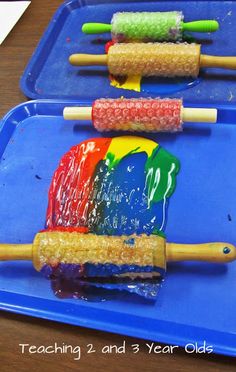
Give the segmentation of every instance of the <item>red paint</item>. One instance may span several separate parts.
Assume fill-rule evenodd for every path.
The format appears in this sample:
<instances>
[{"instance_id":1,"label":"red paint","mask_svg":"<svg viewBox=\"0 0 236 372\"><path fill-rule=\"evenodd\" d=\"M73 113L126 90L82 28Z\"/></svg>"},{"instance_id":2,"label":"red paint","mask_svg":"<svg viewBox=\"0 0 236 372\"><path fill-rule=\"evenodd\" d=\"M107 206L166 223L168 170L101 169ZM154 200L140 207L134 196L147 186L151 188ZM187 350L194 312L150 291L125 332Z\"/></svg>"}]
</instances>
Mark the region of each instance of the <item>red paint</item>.
<instances>
[{"instance_id":1,"label":"red paint","mask_svg":"<svg viewBox=\"0 0 236 372\"><path fill-rule=\"evenodd\" d=\"M54 174L49 191L49 198L46 224L48 229L52 229L64 227L68 230L68 228L72 228L72 230L79 229L79 232L87 232L87 215L90 206L93 201L88 199L93 187L93 176L97 163L104 158L106 154L111 141L111 139L105 138L98 138L85 141L77 146L72 147L70 151L63 156L57 169Z\"/></svg>"},{"instance_id":2,"label":"red paint","mask_svg":"<svg viewBox=\"0 0 236 372\"><path fill-rule=\"evenodd\" d=\"M84 226L76 227L72 227L68 226L68 227L59 226L55 226L55 227L45 229L40 231L41 232L51 232L55 231L66 232L73 232L82 233L86 233L88 232L88 228Z\"/></svg>"},{"instance_id":3,"label":"red paint","mask_svg":"<svg viewBox=\"0 0 236 372\"><path fill-rule=\"evenodd\" d=\"M109 50L110 47L115 44L114 41L110 40L112 41L108 41L105 45L105 53L107 54Z\"/></svg>"}]
</instances>

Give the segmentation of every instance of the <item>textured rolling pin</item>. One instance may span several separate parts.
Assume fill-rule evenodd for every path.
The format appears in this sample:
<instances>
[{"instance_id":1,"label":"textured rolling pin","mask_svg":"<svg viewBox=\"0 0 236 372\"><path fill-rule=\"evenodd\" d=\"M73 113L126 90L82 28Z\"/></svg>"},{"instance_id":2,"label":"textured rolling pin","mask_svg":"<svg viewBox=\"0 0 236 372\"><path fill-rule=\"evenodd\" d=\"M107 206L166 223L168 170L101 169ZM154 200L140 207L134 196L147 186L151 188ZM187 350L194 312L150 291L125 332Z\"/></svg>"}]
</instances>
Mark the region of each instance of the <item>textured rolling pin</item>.
<instances>
[{"instance_id":1,"label":"textured rolling pin","mask_svg":"<svg viewBox=\"0 0 236 372\"><path fill-rule=\"evenodd\" d=\"M41 271L46 275L52 268L59 268L60 275L68 275L68 270L73 271L73 275L79 277L108 277L116 275L126 276L134 278L139 276L164 275L166 268L166 262L173 261L203 261L217 263L226 263L236 259L236 249L233 245L221 242L217 243L195 244L196 245L167 243L164 238L156 235L106 236L102 235L86 234L82 234L74 231L70 232L60 231L48 231L38 233L35 238L33 244L19 245L0 244L0 260L32 260L34 266L37 271Z\"/></svg>"},{"instance_id":2,"label":"textured rolling pin","mask_svg":"<svg viewBox=\"0 0 236 372\"><path fill-rule=\"evenodd\" d=\"M153 41L177 41L182 40L182 38L184 31L205 32L213 32L218 30L219 26L218 22L214 20L203 20L184 23L183 20L183 13L178 11L174 11L170 12L119 12L114 14L110 24L98 23L85 23L82 28L82 31L87 34L93 34L111 32L112 38L115 42L127 42L138 41L142 42Z\"/></svg>"},{"instance_id":3,"label":"textured rolling pin","mask_svg":"<svg viewBox=\"0 0 236 372\"><path fill-rule=\"evenodd\" d=\"M105 131L120 130L128 131L161 132L173 132L182 131L183 127L183 122L206 122L215 123L217 119L217 110L213 108L183 108L181 99L153 99L149 98L127 99L96 99L91 107L66 107L63 112L64 118L68 120L92 120L95 129L101 132Z\"/></svg>"},{"instance_id":4,"label":"textured rolling pin","mask_svg":"<svg viewBox=\"0 0 236 372\"><path fill-rule=\"evenodd\" d=\"M200 67L206 67L230 69L236 69L236 57L201 55L201 46L197 44L193 44L181 43L177 44L171 43L129 43L125 44L115 44L110 47L107 54L103 55L78 54L74 54L69 57L70 64L77 66L102 65L107 66L110 73L117 76L137 75L146 76L161 76L165 77L186 76L198 77Z\"/></svg>"}]
</instances>

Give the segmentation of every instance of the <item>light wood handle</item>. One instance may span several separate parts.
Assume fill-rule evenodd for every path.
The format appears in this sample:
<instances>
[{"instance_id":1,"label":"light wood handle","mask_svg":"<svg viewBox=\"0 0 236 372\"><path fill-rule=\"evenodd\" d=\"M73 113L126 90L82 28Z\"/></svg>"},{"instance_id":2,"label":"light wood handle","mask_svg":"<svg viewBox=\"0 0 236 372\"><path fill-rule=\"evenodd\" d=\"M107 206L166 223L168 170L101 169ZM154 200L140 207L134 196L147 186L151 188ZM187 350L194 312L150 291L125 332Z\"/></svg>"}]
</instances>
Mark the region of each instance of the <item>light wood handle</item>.
<instances>
[{"instance_id":1,"label":"light wood handle","mask_svg":"<svg viewBox=\"0 0 236 372\"><path fill-rule=\"evenodd\" d=\"M31 244L0 244L0 261L11 260L32 260L33 252L33 248Z\"/></svg>"},{"instance_id":2,"label":"light wood handle","mask_svg":"<svg viewBox=\"0 0 236 372\"><path fill-rule=\"evenodd\" d=\"M236 259L236 249L234 245L228 243L220 242L215 243L195 244L184 244L166 243L166 258L167 262L174 261L203 261L215 263L221 263L230 262Z\"/></svg>"},{"instance_id":3,"label":"light wood handle","mask_svg":"<svg viewBox=\"0 0 236 372\"><path fill-rule=\"evenodd\" d=\"M186 108L182 107L182 113L181 111L182 120L185 122L203 122L216 123L217 119L217 109L199 108ZM64 119L69 120L91 120L92 116L92 107L65 107L63 111L63 115Z\"/></svg>"},{"instance_id":4,"label":"light wood handle","mask_svg":"<svg viewBox=\"0 0 236 372\"><path fill-rule=\"evenodd\" d=\"M216 123L217 119L217 109L211 108L184 108L183 106L182 111L182 118L183 122L193 122L212 123Z\"/></svg>"},{"instance_id":5,"label":"light wood handle","mask_svg":"<svg viewBox=\"0 0 236 372\"><path fill-rule=\"evenodd\" d=\"M205 55L201 55L200 58L200 67L212 67L230 69L236 69L236 57L234 56L217 56Z\"/></svg>"},{"instance_id":6,"label":"light wood handle","mask_svg":"<svg viewBox=\"0 0 236 372\"><path fill-rule=\"evenodd\" d=\"M84 54L74 54L69 57L69 61L72 65L77 66L90 66L97 65L95 66L102 65L107 65L108 60L108 56L106 55L102 55Z\"/></svg>"},{"instance_id":7,"label":"light wood handle","mask_svg":"<svg viewBox=\"0 0 236 372\"><path fill-rule=\"evenodd\" d=\"M63 111L63 116L65 120L91 120L92 118L92 107L65 107Z\"/></svg>"}]
</instances>

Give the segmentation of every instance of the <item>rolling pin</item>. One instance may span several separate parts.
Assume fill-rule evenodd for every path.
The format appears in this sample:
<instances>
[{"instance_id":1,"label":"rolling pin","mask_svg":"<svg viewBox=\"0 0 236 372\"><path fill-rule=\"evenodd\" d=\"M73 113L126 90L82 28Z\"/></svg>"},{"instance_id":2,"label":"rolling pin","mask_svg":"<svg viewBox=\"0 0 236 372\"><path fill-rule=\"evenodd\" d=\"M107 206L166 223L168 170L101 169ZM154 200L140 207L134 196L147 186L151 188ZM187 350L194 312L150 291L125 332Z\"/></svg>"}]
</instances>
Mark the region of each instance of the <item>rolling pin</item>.
<instances>
[{"instance_id":1,"label":"rolling pin","mask_svg":"<svg viewBox=\"0 0 236 372\"><path fill-rule=\"evenodd\" d=\"M217 110L213 108L187 108L183 107L181 99L152 99L148 98L128 99L106 99L102 98L94 101L92 107L65 107L63 111L64 120L92 120L95 129L101 132L106 131L117 131L121 130L125 131L164 132L175 132L183 130L183 122L192 122L215 123L217 120Z\"/></svg>"},{"instance_id":2,"label":"rolling pin","mask_svg":"<svg viewBox=\"0 0 236 372\"><path fill-rule=\"evenodd\" d=\"M183 22L184 18L183 13L179 11L172 11L168 12L118 12L113 15L111 22L111 24L97 23L84 23L81 30L86 34L93 34L111 32L112 38L115 42L127 42L138 41L142 42L149 41L178 41L182 40L184 31L203 32L215 32L219 27L217 20L201 20L189 22Z\"/></svg>"},{"instance_id":3,"label":"rolling pin","mask_svg":"<svg viewBox=\"0 0 236 372\"><path fill-rule=\"evenodd\" d=\"M200 69L205 67L229 69L236 69L236 57L224 56L214 56L201 54L201 46L197 44L180 43L176 44L172 43L128 43L124 44L115 44L109 47L108 54L103 55L79 54L72 54L69 58L69 62L75 66L103 65L108 67L110 74L117 76L139 75L144 76L149 76L172 77L178 76L185 77L197 77Z\"/></svg>"},{"instance_id":4,"label":"rolling pin","mask_svg":"<svg viewBox=\"0 0 236 372\"><path fill-rule=\"evenodd\" d=\"M156 276L162 276L166 270L166 263L174 261L203 261L215 263L225 263L230 262L236 259L236 249L232 244L220 242L216 243L196 244L183 244L167 243L163 237L155 235L105 236L106 235L96 235L91 233L83 234L76 231L45 231L37 234L32 244L19 245L15 244L0 244L0 260L28 260L32 261L34 266L37 271L47 272L51 268L59 267L61 275L67 275L69 270L73 269L74 275L78 277L100 277L123 276L132 277L132 278L149 275Z\"/></svg>"}]
</instances>

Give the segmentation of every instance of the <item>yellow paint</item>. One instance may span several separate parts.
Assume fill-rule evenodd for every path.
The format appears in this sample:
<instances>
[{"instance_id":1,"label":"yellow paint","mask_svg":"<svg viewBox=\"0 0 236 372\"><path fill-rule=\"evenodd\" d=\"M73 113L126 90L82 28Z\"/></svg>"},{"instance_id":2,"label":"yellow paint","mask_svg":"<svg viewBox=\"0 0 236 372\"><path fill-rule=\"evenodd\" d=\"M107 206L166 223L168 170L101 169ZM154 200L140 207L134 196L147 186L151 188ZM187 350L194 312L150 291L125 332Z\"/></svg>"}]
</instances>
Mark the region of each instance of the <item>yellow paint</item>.
<instances>
[{"instance_id":1,"label":"yellow paint","mask_svg":"<svg viewBox=\"0 0 236 372\"><path fill-rule=\"evenodd\" d=\"M145 138L134 136L122 136L120 137L113 138L108 149L107 154L105 157L108 167L111 168L119 163L122 158L129 154L139 153L141 152L145 152L149 158L152 154L154 149L160 146L155 142L151 140Z\"/></svg>"},{"instance_id":2,"label":"yellow paint","mask_svg":"<svg viewBox=\"0 0 236 372\"><path fill-rule=\"evenodd\" d=\"M133 90L139 92L141 91L141 75L134 75L132 76L128 76L125 82L121 84L120 84L118 80L116 80L112 75L111 79L111 83L110 81L111 86L122 89Z\"/></svg>"}]
</instances>

